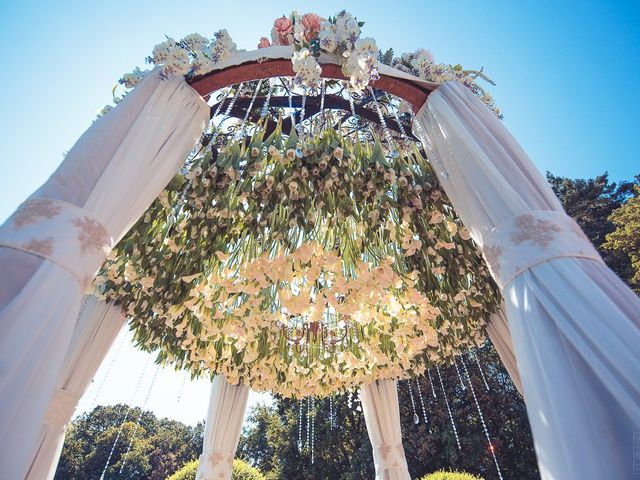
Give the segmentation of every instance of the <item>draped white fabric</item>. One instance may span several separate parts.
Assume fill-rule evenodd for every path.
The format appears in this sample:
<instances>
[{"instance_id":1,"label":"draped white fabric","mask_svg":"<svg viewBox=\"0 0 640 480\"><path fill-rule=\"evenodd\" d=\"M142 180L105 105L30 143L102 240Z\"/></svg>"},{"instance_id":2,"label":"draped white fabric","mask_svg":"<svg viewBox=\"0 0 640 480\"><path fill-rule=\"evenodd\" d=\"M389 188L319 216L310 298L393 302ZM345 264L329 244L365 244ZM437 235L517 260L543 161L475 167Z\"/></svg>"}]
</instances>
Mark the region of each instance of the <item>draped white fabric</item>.
<instances>
[{"instance_id":1,"label":"draped white fabric","mask_svg":"<svg viewBox=\"0 0 640 480\"><path fill-rule=\"evenodd\" d=\"M79 400L83 395L115 339L125 323L126 317L121 307L98 300L93 296L89 296L84 299L83 307L74 330L70 347L65 358L64 367L43 423L38 441L36 453L31 463L26 478L30 480L38 480L53 479L64 440L64 428L71 418Z\"/></svg>"},{"instance_id":2,"label":"draped white fabric","mask_svg":"<svg viewBox=\"0 0 640 480\"><path fill-rule=\"evenodd\" d=\"M504 314L504 307L499 312L492 316L487 326L487 333L493 345L510 376L517 390L522 394L523 390L520 376L513 346L511 335L506 317Z\"/></svg>"},{"instance_id":3,"label":"draped white fabric","mask_svg":"<svg viewBox=\"0 0 640 480\"><path fill-rule=\"evenodd\" d=\"M238 445L249 392L249 388L242 384L230 385L223 376L218 375L213 378L208 414L206 421L202 455L200 457L196 480L231 480L234 456Z\"/></svg>"},{"instance_id":4,"label":"draped white fabric","mask_svg":"<svg viewBox=\"0 0 640 480\"><path fill-rule=\"evenodd\" d=\"M376 475L375 480L410 480L410 477L403 447L396 380L382 380L360 387L360 397L367 430L372 445Z\"/></svg>"},{"instance_id":5,"label":"draped white fabric","mask_svg":"<svg viewBox=\"0 0 640 480\"><path fill-rule=\"evenodd\" d=\"M200 96L181 79L162 80L155 70L111 112L98 120L84 133L52 176L0 228L0 406L0 479L23 479L36 450L44 417L55 390L79 311L83 290L106 256L106 250L121 238L157 196L175 173L201 133L208 119L209 108Z\"/></svg>"},{"instance_id":6,"label":"draped white fabric","mask_svg":"<svg viewBox=\"0 0 640 480\"><path fill-rule=\"evenodd\" d=\"M576 224L567 217L549 186L521 148L495 116L465 87L451 82L438 88L417 115L413 130L431 141L430 152L444 188L462 220L472 233L503 292L507 317L520 372L542 478L546 480L629 478L633 475L633 435L640 430L640 299L604 264Z\"/></svg>"}]
</instances>

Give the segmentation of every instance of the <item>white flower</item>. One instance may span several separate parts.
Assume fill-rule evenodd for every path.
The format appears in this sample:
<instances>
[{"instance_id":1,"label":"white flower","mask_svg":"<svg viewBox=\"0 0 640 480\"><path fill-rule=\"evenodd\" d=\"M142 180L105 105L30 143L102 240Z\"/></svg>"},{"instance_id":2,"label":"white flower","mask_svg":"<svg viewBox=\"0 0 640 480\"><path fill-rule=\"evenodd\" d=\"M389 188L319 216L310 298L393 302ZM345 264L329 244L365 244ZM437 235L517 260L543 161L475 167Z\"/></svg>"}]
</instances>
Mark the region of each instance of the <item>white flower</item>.
<instances>
[{"instance_id":1,"label":"white flower","mask_svg":"<svg viewBox=\"0 0 640 480\"><path fill-rule=\"evenodd\" d=\"M309 50L305 48L293 53L292 61L293 69L296 74L296 81L302 85L311 88L315 88L320 84L321 74L321 68L318 63Z\"/></svg>"},{"instance_id":2,"label":"white flower","mask_svg":"<svg viewBox=\"0 0 640 480\"><path fill-rule=\"evenodd\" d=\"M336 41L336 33L334 25L329 22L323 22L319 34L319 43L321 48L327 52L331 53L335 50L337 42Z\"/></svg>"},{"instance_id":3,"label":"white flower","mask_svg":"<svg viewBox=\"0 0 640 480\"><path fill-rule=\"evenodd\" d=\"M204 37L197 33L193 33L186 36L182 39L180 43L186 47L194 52L201 50L209 43L208 39Z\"/></svg>"},{"instance_id":4,"label":"white flower","mask_svg":"<svg viewBox=\"0 0 640 480\"><path fill-rule=\"evenodd\" d=\"M140 82L148 72L148 70L143 71L137 66L133 71L122 76L122 77L118 82L122 84L127 88L133 88L139 84Z\"/></svg>"},{"instance_id":5,"label":"white flower","mask_svg":"<svg viewBox=\"0 0 640 480\"><path fill-rule=\"evenodd\" d=\"M155 64L160 64L166 61L169 56L177 46L177 44L174 39L169 38L165 41L155 46L152 52L151 60Z\"/></svg>"},{"instance_id":6,"label":"white flower","mask_svg":"<svg viewBox=\"0 0 640 480\"><path fill-rule=\"evenodd\" d=\"M358 55L377 55L379 50L374 39L369 37L365 38L360 38L355 42L354 47Z\"/></svg>"}]
</instances>

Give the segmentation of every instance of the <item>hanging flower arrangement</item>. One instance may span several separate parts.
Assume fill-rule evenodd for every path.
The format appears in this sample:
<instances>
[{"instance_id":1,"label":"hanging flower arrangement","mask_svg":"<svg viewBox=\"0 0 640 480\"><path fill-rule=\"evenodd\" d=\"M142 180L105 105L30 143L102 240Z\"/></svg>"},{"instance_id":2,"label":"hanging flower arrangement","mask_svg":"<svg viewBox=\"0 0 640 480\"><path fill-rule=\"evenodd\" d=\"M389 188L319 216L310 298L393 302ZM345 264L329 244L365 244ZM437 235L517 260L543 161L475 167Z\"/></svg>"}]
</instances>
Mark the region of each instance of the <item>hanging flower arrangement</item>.
<instances>
[{"instance_id":1,"label":"hanging flower arrangement","mask_svg":"<svg viewBox=\"0 0 640 480\"><path fill-rule=\"evenodd\" d=\"M325 395L380 378L400 378L422 373L424 369L483 341L483 327L500 302L498 292L467 231L453 211L428 162L414 145L405 145L398 153L386 152L381 142L341 137L341 132L327 127L321 134L300 139L294 129L285 136L279 124L269 136L259 123L250 138L228 143L219 154L215 148L196 157L172 182L113 252L95 281L98 294L122 305L130 316L136 340L144 350L159 352L160 360L199 374L223 374L232 384L242 381L258 391L271 391L287 396Z\"/></svg>"}]
</instances>

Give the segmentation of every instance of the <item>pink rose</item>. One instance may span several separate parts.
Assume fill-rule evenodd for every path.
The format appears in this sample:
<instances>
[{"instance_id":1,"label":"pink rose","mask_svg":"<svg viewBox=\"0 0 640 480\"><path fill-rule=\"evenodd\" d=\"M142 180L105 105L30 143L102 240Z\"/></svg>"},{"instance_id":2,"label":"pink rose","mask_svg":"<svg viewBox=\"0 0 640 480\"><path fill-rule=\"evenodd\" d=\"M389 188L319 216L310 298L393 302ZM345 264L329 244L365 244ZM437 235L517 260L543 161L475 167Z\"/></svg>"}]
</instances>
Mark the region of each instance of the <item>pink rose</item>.
<instances>
[{"instance_id":1,"label":"pink rose","mask_svg":"<svg viewBox=\"0 0 640 480\"><path fill-rule=\"evenodd\" d=\"M269 39L268 39L265 37L261 37L259 42L258 47L259 49L264 48L270 47L271 45Z\"/></svg>"},{"instance_id":2,"label":"pink rose","mask_svg":"<svg viewBox=\"0 0 640 480\"><path fill-rule=\"evenodd\" d=\"M274 45L291 45L293 42L293 22L290 18L284 17L279 18L274 21L274 26L271 33L272 40Z\"/></svg>"},{"instance_id":3,"label":"pink rose","mask_svg":"<svg viewBox=\"0 0 640 480\"><path fill-rule=\"evenodd\" d=\"M320 32L322 21L323 23L324 19L318 15L313 13L308 13L302 16L301 22L304 28L304 32L305 40L309 42L316 38Z\"/></svg>"}]
</instances>

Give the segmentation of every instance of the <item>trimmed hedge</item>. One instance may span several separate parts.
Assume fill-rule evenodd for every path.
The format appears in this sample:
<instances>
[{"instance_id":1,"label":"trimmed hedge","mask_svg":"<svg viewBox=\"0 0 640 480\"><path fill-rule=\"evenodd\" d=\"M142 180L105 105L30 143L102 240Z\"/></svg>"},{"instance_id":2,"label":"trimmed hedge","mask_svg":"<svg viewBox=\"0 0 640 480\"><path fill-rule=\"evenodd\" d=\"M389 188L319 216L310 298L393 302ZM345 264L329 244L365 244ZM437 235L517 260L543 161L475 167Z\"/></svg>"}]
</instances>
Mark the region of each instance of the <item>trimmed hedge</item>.
<instances>
[{"instance_id":1,"label":"trimmed hedge","mask_svg":"<svg viewBox=\"0 0 640 480\"><path fill-rule=\"evenodd\" d=\"M468 473L463 472L459 472L439 470L433 473L425 475L421 480L483 480L482 478Z\"/></svg>"},{"instance_id":2,"label":"trimmed hedge","mask_svg":"<svg viewBox=\"0 0 640 480\"><path fill-rule=\"evenodd\" d=\"M235 459L233 465L232 480L265 480L265 478L258 470L251 466L243 460ZM198 460L194 460L184 465L180 470L179 470L165 480L195 480L198 467Z\"/></svg>"}]
</instances>

